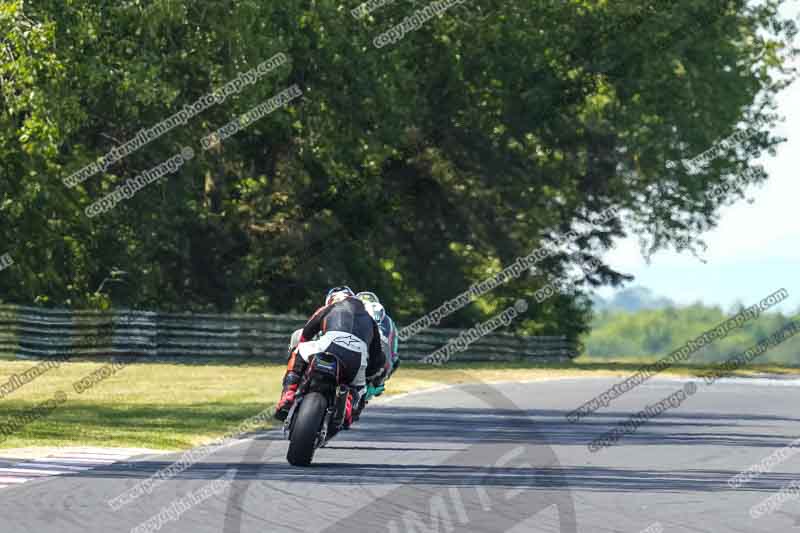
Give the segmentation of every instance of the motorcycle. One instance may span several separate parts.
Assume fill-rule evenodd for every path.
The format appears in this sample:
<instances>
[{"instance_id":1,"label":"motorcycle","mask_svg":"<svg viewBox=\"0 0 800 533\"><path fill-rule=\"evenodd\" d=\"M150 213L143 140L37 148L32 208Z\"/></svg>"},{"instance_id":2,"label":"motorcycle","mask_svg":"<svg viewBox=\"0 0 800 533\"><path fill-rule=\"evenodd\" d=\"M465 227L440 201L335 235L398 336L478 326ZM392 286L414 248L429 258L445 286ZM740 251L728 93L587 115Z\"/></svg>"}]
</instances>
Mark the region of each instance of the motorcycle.
<instances>
[{"instance_id":1,"label":"motorcycle","mask_svg":"<svg viewBox=\"0 0 800 533\"><path fill-rule=\"evenodd\" d=\"M287 461L294 466L307 466L311 464L316 449L323 447L343 428L349 395L356 397L356 389L343 382L341 374L341 364L335 355L324 352L311 357L295 397L295 401L288 414L284 423L283 432L290 442L287 454Z\"/></svg>"}]
</instances>

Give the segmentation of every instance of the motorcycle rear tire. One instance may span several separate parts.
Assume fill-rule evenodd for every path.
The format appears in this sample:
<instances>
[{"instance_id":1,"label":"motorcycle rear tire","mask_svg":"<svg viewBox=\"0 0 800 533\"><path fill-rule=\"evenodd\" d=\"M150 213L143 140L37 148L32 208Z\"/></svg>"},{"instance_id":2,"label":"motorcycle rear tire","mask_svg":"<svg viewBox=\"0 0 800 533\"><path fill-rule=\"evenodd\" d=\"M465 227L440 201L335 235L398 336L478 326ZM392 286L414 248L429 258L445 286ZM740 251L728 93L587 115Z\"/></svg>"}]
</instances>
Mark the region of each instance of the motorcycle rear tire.
<instances>
[{"instance_id":1,"label":"motorcycle rear tire","mask_svg":"<svg viewBox=\"0 0 800 533\"><path fill-rule=\"evenodd\" d=\"M296 413L291 432L289 448L287 454L287 461L294 466L307 466L311 464L316 447L316 442L328 405L327 398L318 392L311 392L305 396Z\"/></svg>"}]
</instances>

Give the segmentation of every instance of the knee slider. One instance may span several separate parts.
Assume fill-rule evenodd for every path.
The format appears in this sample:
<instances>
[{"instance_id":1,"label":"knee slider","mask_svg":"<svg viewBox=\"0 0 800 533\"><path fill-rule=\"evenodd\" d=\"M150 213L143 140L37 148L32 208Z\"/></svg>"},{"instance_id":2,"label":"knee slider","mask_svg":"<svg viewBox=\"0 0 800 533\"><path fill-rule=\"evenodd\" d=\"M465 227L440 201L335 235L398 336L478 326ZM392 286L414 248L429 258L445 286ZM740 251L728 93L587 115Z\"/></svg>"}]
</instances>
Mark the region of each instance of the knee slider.
<instances>
[{"instance_id":1,"label":"knee slider","mask_svg":"<svg viewBox=\"0 0 800 533\"><path fill-rule=\"evenodd\" d=\"M289 371L285 376L283 382L283 387L291 385L299 384L301 380L301 375L293 371Z\"/></svg>"}]
</instances>

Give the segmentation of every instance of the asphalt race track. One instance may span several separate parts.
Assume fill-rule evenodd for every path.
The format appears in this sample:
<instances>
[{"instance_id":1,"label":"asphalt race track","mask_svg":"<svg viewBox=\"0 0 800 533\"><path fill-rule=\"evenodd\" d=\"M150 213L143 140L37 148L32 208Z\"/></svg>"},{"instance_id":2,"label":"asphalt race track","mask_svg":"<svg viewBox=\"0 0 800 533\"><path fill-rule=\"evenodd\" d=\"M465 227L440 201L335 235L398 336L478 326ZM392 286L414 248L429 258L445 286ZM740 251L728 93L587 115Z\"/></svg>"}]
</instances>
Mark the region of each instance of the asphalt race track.
<instances>
[{"instance_id":1,"label":"asphalt race track","mask_svg":"<svg viewBox=\"0 0 800 533\"><path fill-rule=\"evenodd\" d=\"M474 385L409 395L371 404L357 426L317 452L312 468L294 468L285 463L286 442L274 431L223 448L115 512L106 501L172 463L179 455L143 457L62 477L42 479L0 490L0 533L64 533L154 531L196 533L283 532L448 532L452 531L517 532L783 532L800 531L800 503L795 496L755 520L749 510L800 476L800 456L785 458L739 488L729 486L729 479L800 437L800 382L766 379L740 381L724 380L710 386L696 379L697 391L678 406L647 422L612 447L589 452L590 441L634 413L684 387L687 380L653 379L578 423L569 423L564 415L620 380L591 378L499 385ZM149 528L140 526L176 501L213 485L217 490L206 499Z\"/></svg>"}]
</instances>

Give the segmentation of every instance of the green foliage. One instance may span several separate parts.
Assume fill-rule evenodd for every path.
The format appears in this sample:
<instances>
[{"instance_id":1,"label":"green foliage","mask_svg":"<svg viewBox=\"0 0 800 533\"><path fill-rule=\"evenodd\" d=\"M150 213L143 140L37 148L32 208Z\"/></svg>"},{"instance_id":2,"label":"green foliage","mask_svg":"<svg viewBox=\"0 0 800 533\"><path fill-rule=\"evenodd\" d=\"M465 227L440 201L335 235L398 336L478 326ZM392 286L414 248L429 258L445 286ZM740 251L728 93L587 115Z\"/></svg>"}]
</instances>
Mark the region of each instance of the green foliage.
<instances>
[{"instance_id":1,"label":"green foliage","mask_svg":"<svg viewBox=\"0 0 800 533\"><path fill-rule=\"evenodd\" d=\"M720 324L740 311L741 307L725 312L720 308L696 304L686 307L674 307L656 310L642 310L634 313L621 311L605 311L597 314L592 322L592 330L584 339L586 353L589 357L623 361L627 358L650 358L663 357L680 348L687 342ZM747 322L740 328L732 330L726 337L700 349L690 357L690 363L720 363L742 353L779 330L791 320L780 313L765 313L758 318ZM760 364L770 363L787 366L800 366L800 336L795 336L769 350L753 362Z\"/></svg>"},{"instance_id":2,"label":"green foliage","mask_svg":"<svg viewBox=\"0 0 800 533\"><path fill-rule=\"evenodd\" d=\"M741 1L611 2L493 1L460 5L391 46L375 50L371 40L410 13L409 3L395 3L360 21L340 2L112 0L0 0L0 253L9 252L16 264L0 274L0 299L53 306L119 306L168 310L310 311L328 286L345 282L378 292L401 324L407 323L573 227L588 231L572 247L538 265L537 273L511 282L453 316L443 325L468 326L533 293L550 279L563 276L570 265L597 256L626 231L618 218L590 228L585 221L611 205L624 210L651 251L713 226L719 205L738 193L709 200L704 192L747 168L755 156L779 142L764 129L750 139L749 153L732 149L700 175L665 167L666 161L692 157L746 123L771 114L774 96L784 85L774 75L784 69L779 58L795 27L776 16L777 0L752 6ZM278 52L287 54L289 63L76 187L68 189L61 180ZM581 290L534 305L515 326L529 332L577 334L585 330L590 306ZM99 217L88 219L83 210L122 183L172 156L184 146L194 147L197 158ZM296 82L305 95L207 152L200 149L199 139ZM626 276L605 266L585 280L585 287L620 283ZM108 301L94 293L115 266L130 273L125 282L107 286ZM653 331L652 350L670 343L666 331Z\"/></svg>"}]
</instances>

